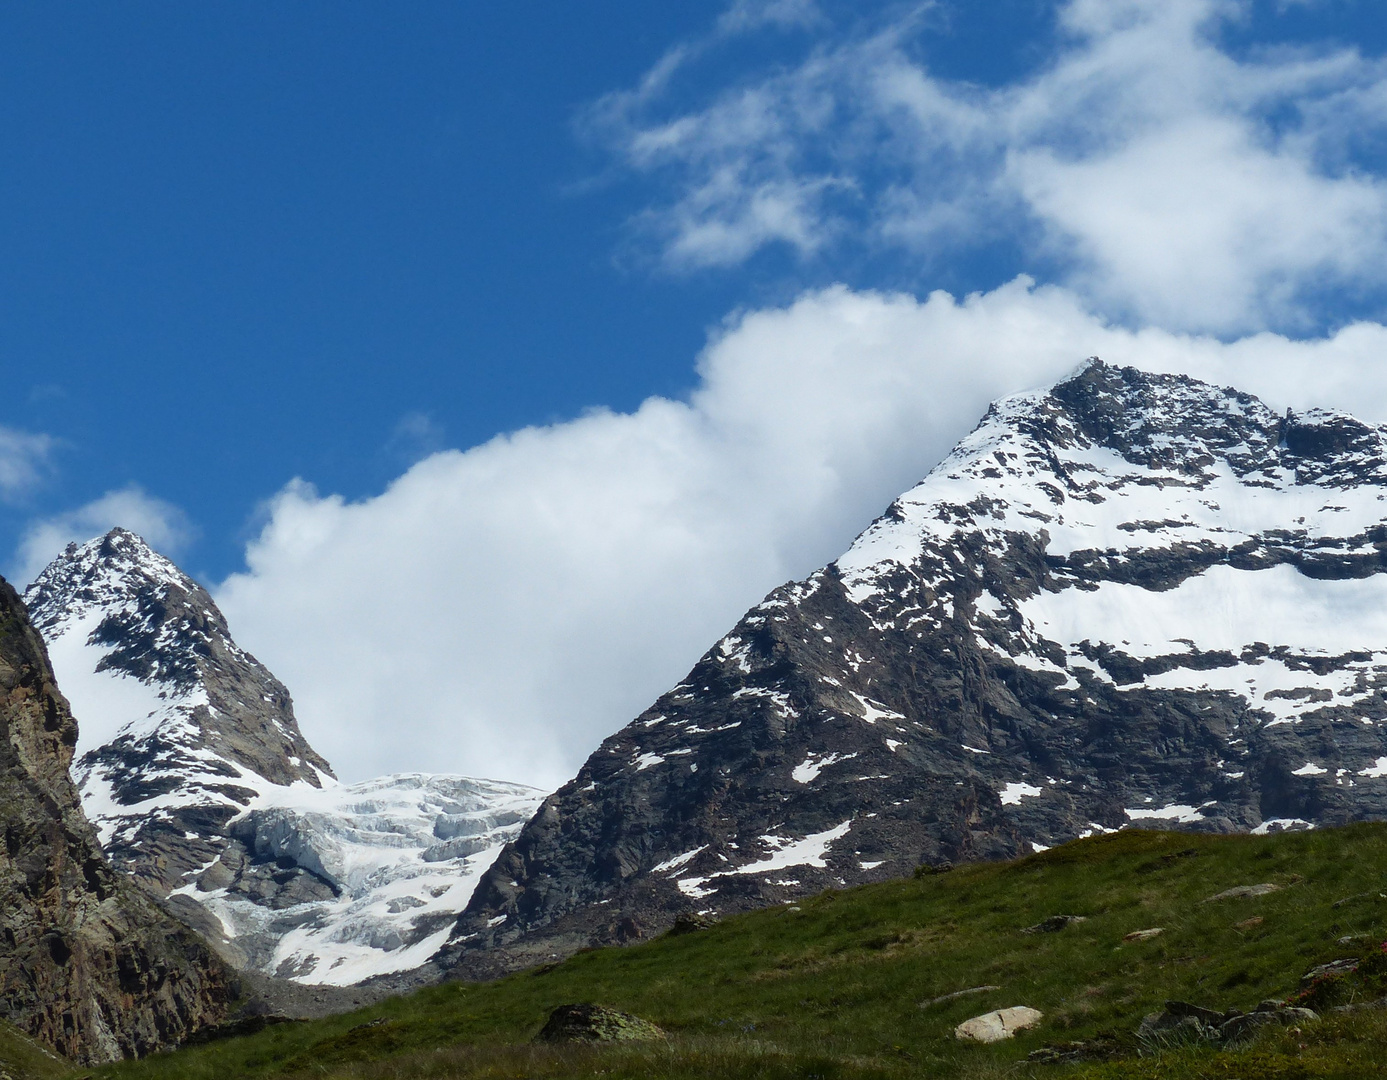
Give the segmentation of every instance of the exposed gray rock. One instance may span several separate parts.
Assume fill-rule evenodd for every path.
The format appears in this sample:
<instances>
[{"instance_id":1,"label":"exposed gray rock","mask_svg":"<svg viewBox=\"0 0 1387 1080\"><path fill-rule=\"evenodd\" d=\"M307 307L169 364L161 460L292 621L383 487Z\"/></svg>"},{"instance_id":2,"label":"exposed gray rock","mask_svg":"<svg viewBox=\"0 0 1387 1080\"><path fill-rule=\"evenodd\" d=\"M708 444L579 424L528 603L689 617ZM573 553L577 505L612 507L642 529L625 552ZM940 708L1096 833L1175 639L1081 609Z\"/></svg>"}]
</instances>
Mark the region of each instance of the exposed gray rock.
<instances>
[{"instance_id":1,"label":"exposed gray rock","mask_svg":"<svg viewBox=\"0 0 1387 1080\"><path fill-rule=\"evenodd\" d=\"M1087 921L1087 916L1061 915L1051 916L1032 926L1025 928L1020 932L1026 934L1035 934L1059 932L1075 924Z\"/></svg>"},{"instance_id":2,"label":"exposed gray rock","mask_svg":"<svg viewBox=\"0 0 1387 1080\"><path fill-rule=\"evenodd\" d=\"M1318 1020L1318 1014L1309 1009L1282 1005L1274 1009L1260 1008L1250 1014L1235 1014L1230 1016L1219 1026L1217 1041L1224 1043L1234 1043L1246 1040L1256 1034L1260 1029L1269 1025L1289 1026Z\"/></svg>"},{"instance_id":3,"label":"exposed gray rock","mask_svg":"<svg viewBox=\"0 0 1387 1080\"><path fill-rule=\"evenodd\" d=\"M1350 974L1357 971L1360 964L1359 957L1340 959L1316 966L1301 977L1300 982L1301 986L1306 987L1320 977L1332 977Z\"/></svg>"},{"instance_id":4,"label":"exposed gray rock","mask_svg":"<svg viewBox=\"0 0 1387 1080\"><path fill-rule=\"evenodd\" d=\"M556 1007L535 1041L556 1043L571 1042L593 1042L600 1043L659 1040L666 1037L664 1032L654 1024L635 1016L605 1007L589 1004L573 1004Z\"/></svg>"},{"instance_id":5,"label":"exposed gray rock","mask_svg":"<svg viewBox=\"0 0 1387 1080\"><path fill-rule=\"evenodd\" d=\"M1363 1011L1387 1009L1387 997L1368 1001L1356 1002L1331 1008L1327 1011L1332 1014L1350 1014Z\"/></svg>"},{"instance_id":6,"label":"exposed gray rock","mask_svg":"<svg viewBox=\"0 0 1387 1080\"><path fill-rule=\"evenodd\" d=\"M1280 890L1282 886L1273 882L1254 885L1234 887L1206 898L1203 902L1209 903L1232 899L1254 898L1266 895Z\"/></svg>"},{"instance_id":7,"label":"exposed gray rock","mask_svg":"<svg viewBox=\"0 0 1387 1080\"><path fill-rule=\"evenodd\" d=\"M1263 1028L1272 1025L1286 1026L1317 1020L1318 1016L1313 1010L1290 1006L1273 999L1263 1002L1253 1013L1244 1013L1236 1009L1220 1012L1182 1001L1167 1001L1163 1011L1146 1016L1136 1033L1139 1040L1149 1046L1164 1048L1201 1043L1220 1045L1248 1040Z\"/></svg>"}]
</instances>

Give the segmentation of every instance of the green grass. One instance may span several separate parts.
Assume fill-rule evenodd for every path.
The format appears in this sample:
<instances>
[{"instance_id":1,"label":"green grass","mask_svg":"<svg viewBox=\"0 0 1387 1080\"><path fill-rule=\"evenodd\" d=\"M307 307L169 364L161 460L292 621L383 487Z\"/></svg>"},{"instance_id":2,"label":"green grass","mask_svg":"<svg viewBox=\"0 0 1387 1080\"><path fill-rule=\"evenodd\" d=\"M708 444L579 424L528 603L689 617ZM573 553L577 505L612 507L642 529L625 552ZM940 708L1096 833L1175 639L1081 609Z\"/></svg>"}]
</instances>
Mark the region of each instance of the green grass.
<instances>
[{"instance_id":1,"label":"green grass","mask_svg":"<svg viewBox=\"0 0 1387 1080\"><path fill-rule=\"evenodd\" d=\"M1240 1078L1363 1077L1387 1074L1387 1017L1373 1012L1330 1018L1297 1032L1274 1031L1238 1053L1192 1050L1139 1058L1133 1032L1143 1016L1173 997L1213 1007L1250 1009L1265 998L1290 996L1304 971L1321 962L1375 950L1387 934L1387 825L1367 825L1274 837L1214 837L1133 831L1081 841L1012 863L965 866L944 874L823 894L796 905L730 918L712 929L629 948L583 952L564 963L485 984L447 984L341 1016L97 1069L109 1080L204 1080L281 1076L379 1078L739 1077L844 1080L908 1077ZM628 1011L658 1023L672 1036L666 1043L602 1048L542 1047L529 1043L555 1006L588 1001ZM1010 1005L1030 1005L1046 1013L1040 1028L993 1047L959 1043L950 1033L966 1017ZM1040 1046L1107 1035L1121 1043L1122 1060L1073 1066L1026 1066L1025 1055ZM1264 882L1285 886L1266 897L1203 903L1208 896L1234 886ZM1088 918L1058 933L1025 936L1019 930L1061 912ZM985 983L1002 989L923 1007L922 1002ZM1163 926L1162 936L1123 944L1123 934ZM1355 933L1366 936L1348 947L1335 940Z\"/></svg>"},{"instance_id":2,"label":"green grass","mask_svg":"<svg viewBox=\"0 0 1387 1080\"><path fill-rule=\"evenodd\" d=\"M70 1074L71 1066L67 1061L41 1046L25 1034L6 1021L0 1020L0 1078L12 1077L16 1080L57 1080Z\"/></svg>"}]
</instances>

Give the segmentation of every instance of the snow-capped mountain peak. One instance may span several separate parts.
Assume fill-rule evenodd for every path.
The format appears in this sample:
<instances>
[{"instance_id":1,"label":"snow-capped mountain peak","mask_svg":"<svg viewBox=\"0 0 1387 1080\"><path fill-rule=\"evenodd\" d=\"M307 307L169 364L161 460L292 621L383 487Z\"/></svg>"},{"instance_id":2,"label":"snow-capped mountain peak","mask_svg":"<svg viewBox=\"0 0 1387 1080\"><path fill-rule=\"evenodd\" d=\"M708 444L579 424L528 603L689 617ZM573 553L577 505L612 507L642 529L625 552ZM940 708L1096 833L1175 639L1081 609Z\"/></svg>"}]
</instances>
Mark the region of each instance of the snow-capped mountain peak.
<instances>
[{"instance_id":1,"label":"snow-capped mountain peak","mask_svg":"<svg viewBox=\"0 0 1387 1080\"><path fill-rule=\"evenodd\" d=\"M599 748L510 845L480 884L443 959L483 974L597 940L624 940L662 929L680 909L730 911L789 900L824 887L903 874L922 862L1011 856L1097 832L1144 825L1223 831L1300 828L1387 816L1387 438L1382 429L1332 411L1278 413L1235 389L1093 361L1053 387L997 401L970 436L827 567L772 592L700 660L685 679Z\"/></svg>"},{"instance_id":2,"label":"snow-capped mountain peak","mask_svg":"<svg viewBox=\"0 0 1387 1080\"><path fill-rule=\"evenodd\" d=\"M85 810L111 860L169 902L237 964L296 981L342 985L419 966L441 944L484 870L538 805L544 793L519 785L454 776L403 774L342 786L300 732L287 688L232 639L223 616L204 589L133 533L119 529L83 545L71 545L36 580L24 596L79 724L78 756L73 769Z\"/></svg>"},{"instance_id":3,"label":"snow-capped mountain peak","mask_svg":"<svg viewBox=\"0 0 1387 1080\"><path fill-rule=\"evenodd\" d=\"M83 545L71 545L27 588L24 598L79 722L79 747L74 769L86 809L108 853L164 893L182 883L183 874L215 856L222 826L270 788L300 783L316 788L332 777L331 769L305 740L294 717L289 692L267 669L233 642L224 618L205 590L132 532L117 529Z\"/></svg>"},{"instance_id":4,"label":"snow-capped mountain peak","mask_svg":"<svg viewBox=\"0 0 1387 1080\"><path fill-rule=\"evenodd\" d=\"M1078 551L1168 550L1198 544L1230 549L1292 524L1302 541L1337 547L1341 538L1381 527L1385 457L1382 432L1344 414L1318 410L1280 417L1251 395L1190 380L1133 373L1130 379L1109 379L1112 369L1098 362L1052 390L1018 395L994 404L977 428L920 484L899 499L836 563L856 600L865 599L890 565L910 565L928 539L947 540L965 526L994 539L1008 532L1045 533L1048 554L1069 556ZM1331 504L1323 499L1326 488L1337 492Z\"/></svg>"}]
</instances>

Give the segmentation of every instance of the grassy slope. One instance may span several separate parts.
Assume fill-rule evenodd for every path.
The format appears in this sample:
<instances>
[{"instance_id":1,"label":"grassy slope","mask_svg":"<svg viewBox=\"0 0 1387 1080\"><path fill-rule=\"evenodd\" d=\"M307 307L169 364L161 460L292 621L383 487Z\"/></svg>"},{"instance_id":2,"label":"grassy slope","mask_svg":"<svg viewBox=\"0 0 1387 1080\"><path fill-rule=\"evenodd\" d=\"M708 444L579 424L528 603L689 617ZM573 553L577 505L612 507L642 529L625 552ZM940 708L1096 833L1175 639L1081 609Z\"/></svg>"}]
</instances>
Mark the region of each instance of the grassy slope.
<instances>
[{"instance_id":1,"label":"grassy slope","mask_svg":"<svg viewBox=\"0 0 1387 1080\"><path fill-rule=\"evenodd\" d=\"M1213 1007L1250 1009L1266 997L1288 995L1311 965L1374 948L1387 933L1387 824L1274 837L1213 837L1133 831L1082 841L1015 862L961 867L950 873L823 894L799 905L732 918L710 930L627 948L585 952L565 963L487 984L449 984L349 1014L105 1068L103 1077L194 1079L293 1075L380 1077L750 1076L779 1077L1015 1076L1015 1063L1040 1045L1111 1033L1130 1044L1132 1060L1107 1065L1023 1067L1021 1075L1275 1077L1372 1076L1387 1057L1387 1020L1370 1012L1291 1034L1277 1031L1250 1050L1228 1055L1201 1051L1137 1060L1131 1034L1143 1015L1173 996ZM590 1050L527 1046L557 1004L597 1002L653 1019L673 1035L668 1045ZM1040 1029L991 1047L959 1043L949 1034L959 1021L990 1009L1025 1004L1045 1011ZM1265 881L1287 886L1263 898L1202 902L1222 889ZM1019 930L1057 912L1089 917L1059 933L1025 936ZM926 1000L983 983L1000 989L922 1008ZM1127 932L1159 925L1166 933L1147 941L1123 944ZM1352 948L1335 944L1350 933L1372 935Z\"/></svg>"},{"instance_id":2,"label":"grassy slope","mask_svg":"<svg viewBox=\"0 0 1387 1080\"><path fill-rule=\"evenodd\" d=\"M19 1080L58 1080L72 1072L71 1063L38 1044L8 1022L0 1020L0 1078Z\"/></svg>"}]
</instances>

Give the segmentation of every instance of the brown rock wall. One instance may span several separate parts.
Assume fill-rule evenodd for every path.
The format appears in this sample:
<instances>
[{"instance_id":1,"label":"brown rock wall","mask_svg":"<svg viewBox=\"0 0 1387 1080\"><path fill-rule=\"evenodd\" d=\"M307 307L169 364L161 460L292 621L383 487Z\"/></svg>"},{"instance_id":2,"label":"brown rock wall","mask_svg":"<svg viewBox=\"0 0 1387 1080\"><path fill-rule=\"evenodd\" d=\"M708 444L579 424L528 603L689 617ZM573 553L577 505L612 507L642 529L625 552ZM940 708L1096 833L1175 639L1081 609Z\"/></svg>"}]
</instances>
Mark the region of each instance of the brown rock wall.
<instances>
[{"instance_id":1,"label":"brown rock wall","mask_svg":"<svg viewBox=\"0 0 1387 1080\"><path fill-rule=\"evenodd\" d=\"M84 815L69 772L78 727L55 683L44 647L14 589L0 578L0 1013L26 1032L76 1061L88 1063L141 1054L178 1042L196 1029L223 1020L234 985L234 976L199 937L109 866Z\"/></svg>"}]
</instances>

